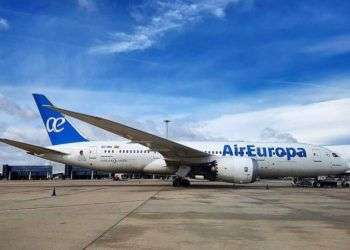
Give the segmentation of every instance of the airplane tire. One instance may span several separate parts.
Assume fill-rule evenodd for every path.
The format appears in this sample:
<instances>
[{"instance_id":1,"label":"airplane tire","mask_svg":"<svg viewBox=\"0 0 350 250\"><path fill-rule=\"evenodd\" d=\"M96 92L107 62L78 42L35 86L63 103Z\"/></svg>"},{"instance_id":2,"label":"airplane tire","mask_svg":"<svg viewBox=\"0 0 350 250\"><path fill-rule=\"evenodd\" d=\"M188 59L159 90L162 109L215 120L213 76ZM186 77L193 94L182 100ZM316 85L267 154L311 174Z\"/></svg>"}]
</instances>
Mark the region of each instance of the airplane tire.
<instances>
[{"instance_id":1,"label":"airplane tire","mask_svg":"<svg viewBox=\"0 0 350 250\"><path fill-rule=\"evenodd\" d=\"M345 182L342 182L341 185L342 188L349 188L350 184Z\"/></svg>"},{"instance_id":2,"label":"airplane tire","mask_svg":"<svg viewBox=\"0 0 350 250\"><path fill-rule=\"evenodd\" d=\"M316 181L313 183L313 187L316 188L320 188L321 187L321 183L317 181Z\"/></svg>"},{"instance_id":3,"label":"airplane tire","mask_svg":"<svg viewBox=\"0 0 350 250\"><path fill-rule=\"evenodd\" d=\"M183 187L189 187L190 185L190 181L186 179L182 179L181 183L182 181L181 185L182 184Z\"/></svg>"},{"instance_id":4,"label":"airplane tire","mask_svg":"<svg viewBox=\"0 0 350 250\"><path fill-rule=\"evenodd\" d=\"M179 186L185 187L189 187L190 185L190 181L186 179L180 178L175 178L173 181L173 187L181 187Z\"/></svg>"},{"instance_id":5,"label":"airplane tire","mask_svg":"<svg viewBox=\"0 0 350 250\"><path fill-rule=\"evenodd\" d=\"M175 178L173 181L173 187L179 187L181 185L180 180L179 178Z\"/></svg>"}]
</instances>

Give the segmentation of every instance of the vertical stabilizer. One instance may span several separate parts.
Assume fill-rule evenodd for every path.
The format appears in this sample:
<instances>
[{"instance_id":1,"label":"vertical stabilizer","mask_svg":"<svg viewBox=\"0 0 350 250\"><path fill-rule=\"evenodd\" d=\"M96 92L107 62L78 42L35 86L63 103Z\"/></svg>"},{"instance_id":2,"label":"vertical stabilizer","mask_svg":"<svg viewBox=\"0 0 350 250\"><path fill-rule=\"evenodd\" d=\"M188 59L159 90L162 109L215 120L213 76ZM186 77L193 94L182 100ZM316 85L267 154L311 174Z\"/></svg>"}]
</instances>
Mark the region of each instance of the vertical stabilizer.
<instances>
[{"instance_id":1,"label":"vertical stabilizer","mask_svg":"<svg viewBox=\"0 0 350 250\"><path fill-rule=\"evenodd\" d=\"M33 94L33 95L41 116L47 132L49 136L50 140L53 145L65 144L66 143L82 142L87 141L69 122L62 114L51 109L46 106L53 106L49 100L43 95L39 94Z\"/></svg>"}]
</instances>

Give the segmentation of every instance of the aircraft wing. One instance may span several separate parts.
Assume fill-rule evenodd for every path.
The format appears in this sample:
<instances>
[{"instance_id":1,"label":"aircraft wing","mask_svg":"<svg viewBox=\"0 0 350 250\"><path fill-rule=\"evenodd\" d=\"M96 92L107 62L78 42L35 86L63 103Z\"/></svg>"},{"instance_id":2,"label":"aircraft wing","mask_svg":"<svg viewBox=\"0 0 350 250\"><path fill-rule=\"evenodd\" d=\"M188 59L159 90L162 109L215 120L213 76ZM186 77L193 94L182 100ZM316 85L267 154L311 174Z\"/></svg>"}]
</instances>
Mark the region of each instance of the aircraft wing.
<instances>
[{"instance_id":1,"label":"aircraft wing","mask_svg":"<svg viewBox=\"0 0 350 250\"><path fill-rule=\"evenodd\" d=\"M151 149L160 153L169 161L184 161L196 158L205 158L209 156L209 154L178 143L134 128L127 126L123 124L106 119L98 117L80 113L67 110L55 107L50 107L53 109L64 114L98 127L113 133L130 140L135 143L138 143L150 148Z\"/></svg>"},{"instance_id":2,"label":"aircraft wing","mask_svg":"<svg viewBox=\"0 0 350 250\"><path fill-rule=\"evenodd\" d=\"M57 155L66 155L66 153L50 149L43 147L25 143L17 141L1 138L0 137L0 142L2 142L12 146L15 147L25 150L29 154L41 156L40 155L54 154Z\"/></svg>"}]
</instances>

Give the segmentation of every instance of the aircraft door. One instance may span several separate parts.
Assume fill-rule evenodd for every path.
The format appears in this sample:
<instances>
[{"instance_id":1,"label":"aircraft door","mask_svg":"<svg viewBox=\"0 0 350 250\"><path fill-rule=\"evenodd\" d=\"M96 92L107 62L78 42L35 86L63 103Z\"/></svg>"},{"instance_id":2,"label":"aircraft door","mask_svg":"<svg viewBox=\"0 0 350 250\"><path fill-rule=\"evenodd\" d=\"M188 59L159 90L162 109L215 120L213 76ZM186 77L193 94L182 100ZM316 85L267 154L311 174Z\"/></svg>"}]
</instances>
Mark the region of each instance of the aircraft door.
<instances>
[{"instance_id":1,"label":"aircraft door","mask_svg":"<svg viewBox=\"0 0 350 250\"><path fill-rule=\"evenodd\" d=\"M324 167L326 164L325 159L322 154L322 151L318 148L312 148L312 154L313 164L316 166L320 167Z\"/></svg>"},{"instance_id":2,"label":"aircraft door","mask_svg":"<svg viewBox=\"0 0 350 250\"><path fill-rule=\"evenodd\" d=\"M314 163L315 162L322 162L321 154L319 149L315 148L313 148L312 151L313 155L312 155Z\"/></svg>"},{"instance_id":3,"label":"aircraft door","mask_svg":"<svg viewBox=\"0 0 350 250\"><path fill-rule=\"evenodd\" d=\"M97 148L96 146L93 146L89 147L89 158L90 160L94 160L97 159Z\"/></svg>"},{"instance_id":4,"label":"aircraft door","mask_svg":"<svg viewBox=\"0 0 350 250\"><path fill-rule=\"evenodd\" d=\"M87 150L85 149L80 149L78 152L77 160L80 162L85 162L87 159Z\"/></svg>"}]
</instances>

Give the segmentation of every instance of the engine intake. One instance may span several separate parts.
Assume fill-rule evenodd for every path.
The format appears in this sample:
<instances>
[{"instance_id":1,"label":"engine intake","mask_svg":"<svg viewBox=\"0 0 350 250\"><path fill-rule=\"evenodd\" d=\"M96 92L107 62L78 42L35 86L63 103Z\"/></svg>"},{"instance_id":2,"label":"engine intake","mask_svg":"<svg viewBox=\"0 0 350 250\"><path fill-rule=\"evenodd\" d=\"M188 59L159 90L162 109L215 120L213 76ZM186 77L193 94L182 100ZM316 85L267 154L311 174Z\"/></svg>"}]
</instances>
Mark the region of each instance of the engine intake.
<instances>
[{"instance_id":1,"label":"engine intake","mask_svg":"<svg viewBox=\"0 0 350 250\"><path fill-rule=\"evenodd\" d=\"M258 175L258 168L257 161L251 158L239 157L227 157L223 156L216 160L217 177L220 180L233 183L250 183L255 182Z\"/></svg>"}]
</instances>

